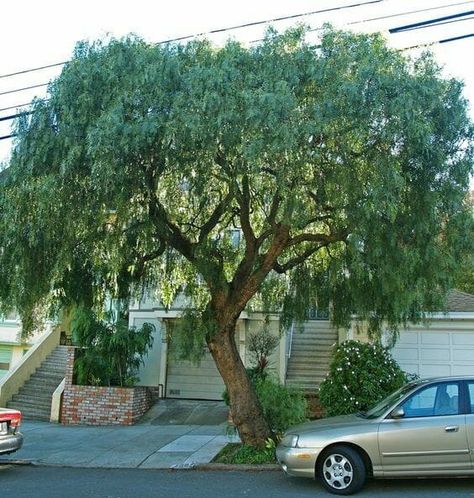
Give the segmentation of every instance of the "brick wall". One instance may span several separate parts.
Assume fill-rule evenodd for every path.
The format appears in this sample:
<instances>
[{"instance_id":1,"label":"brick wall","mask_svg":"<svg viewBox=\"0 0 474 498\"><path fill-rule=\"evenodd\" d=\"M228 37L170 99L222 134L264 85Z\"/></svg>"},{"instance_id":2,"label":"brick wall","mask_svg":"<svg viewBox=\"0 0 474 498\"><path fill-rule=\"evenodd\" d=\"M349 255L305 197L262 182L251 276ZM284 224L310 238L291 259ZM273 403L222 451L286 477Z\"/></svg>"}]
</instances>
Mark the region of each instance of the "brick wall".
<instances>
[{"instance_id":1,"label":"brick wall","mask_svg":"<svg viewBox=\"0 0 474 498\"><path fill-rule=\"evenodd\" d=\"M117 387L83 386L73 384L73 371L76 347L69 347L64 391L62 405L61 422L66 425L84 424L89 425L132 425L157 401L159 393L157 388L141 386L129 388Z\"/></svg>"}]
</instances>

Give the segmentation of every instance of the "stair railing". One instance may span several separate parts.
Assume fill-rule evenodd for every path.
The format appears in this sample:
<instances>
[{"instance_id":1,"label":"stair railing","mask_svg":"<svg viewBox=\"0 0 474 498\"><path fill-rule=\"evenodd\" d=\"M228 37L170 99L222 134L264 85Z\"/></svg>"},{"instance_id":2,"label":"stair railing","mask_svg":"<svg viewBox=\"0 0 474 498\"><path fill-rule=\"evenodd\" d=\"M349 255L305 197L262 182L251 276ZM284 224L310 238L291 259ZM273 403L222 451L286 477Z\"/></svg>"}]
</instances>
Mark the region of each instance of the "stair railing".
<instances>
[{"instance_id":1,"label":"stair railing","mask_svg":"<svg viewBox=\"0 0 474 498\"><path fill-rule=\"evenodd\" d=\"M292 348L292 342L294 331L294 329L295 325L293 321L287 337L287 358L288 360L291 356Z\"/></svg>"},{"instance_id":2,"label":"stair railing","mask_svg":"<svg viewBox=\"0 0 474 498\"><path fill-rule=\"evenodd\" d=\"M287 334L286 343L286 350L285 365L284 378L286 379L288 368L289 358L290 360L292 349L292 344L295 325L293 321L290 328L290 329Z\"/></svg>"}]
</instances>

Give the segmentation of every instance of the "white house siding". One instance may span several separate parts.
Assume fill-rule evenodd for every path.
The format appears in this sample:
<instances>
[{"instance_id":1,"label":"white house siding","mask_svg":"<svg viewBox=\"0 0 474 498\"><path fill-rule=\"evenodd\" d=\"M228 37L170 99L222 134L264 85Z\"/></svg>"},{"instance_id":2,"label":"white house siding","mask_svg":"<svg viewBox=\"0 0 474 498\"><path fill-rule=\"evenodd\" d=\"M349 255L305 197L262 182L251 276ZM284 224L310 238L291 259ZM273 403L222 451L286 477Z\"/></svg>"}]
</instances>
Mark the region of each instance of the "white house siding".
<instances>
[{"instance_id":1,"label":"white house siding","mask_svg":"<svg viewBox=\"0 0 474 498\"><path fill-rule=\"evenodd\" d=\"M407 329L401 331L399 339L391 352L403 370L424 377L451 375L474 375L474 316L469 317L467 314L457 313L450 316L442 316L434 317L428 325L414 325Z\"/></svg>"},{"instance_id":2,"label":"white house siding","mask_svg":"<svg viewBox=\"0 0 474 498\"><path fill-rule=\"evenodd\" d=\"M3 345L0 344L0 378L4 376L8 371L10 367L13 349L13 346Z\"/></svg>"},{"instance_id":3,"label":"white house siding","mask_svg":"<svg viewBox=\"0 0 474 498\"><path fill-rule=\"evenodd\" d=\"M144 358L144 363L140 368L138 373L139 381L137 385L157 387L164 384L164 379L162 369L162 363L163 349L166 349L166 345L162 342L167 340L164 331L164 327L162 321L152 312L145 312L141 311L131 314L129 322L130 326L139 328L145 323L149 323L155 327L153 334L153 344Z\"/></svg>"},{"instance_id":4,"label":"white house siding","mask_svg":"<svg viewBox=\"0 0 474 498\"><path fill-rule=\"evenodd\" d=\"M41 334L37 333L30 338L28 342L23 342L20 340L21 326L20 320L14 317L7 319L0 318L0 378L15 366L23 357L26 351L28 351Z\"/></svg>"}]
</instances>

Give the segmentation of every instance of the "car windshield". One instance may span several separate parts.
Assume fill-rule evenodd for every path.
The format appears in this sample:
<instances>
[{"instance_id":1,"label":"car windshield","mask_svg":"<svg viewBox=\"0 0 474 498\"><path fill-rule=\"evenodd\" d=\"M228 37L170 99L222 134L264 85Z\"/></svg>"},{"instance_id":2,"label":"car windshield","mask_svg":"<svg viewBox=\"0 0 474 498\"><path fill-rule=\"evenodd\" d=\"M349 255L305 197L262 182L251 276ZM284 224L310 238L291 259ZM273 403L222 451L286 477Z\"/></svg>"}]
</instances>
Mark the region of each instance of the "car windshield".
<instances>
[{"instance_id":1,"label":"car windshield","mask_svg":"<svg viewBox=\"0 0 474 498\"><path fill-rule=\"evenodd\" d=\"M385 411L391 406L396 404L400 400L409 392L415 387L416 383L409 383L382 400L373 407L366 412L359 414L362 416L369 419L376 418L384 414Z\"/></svg>"}]
</instances>

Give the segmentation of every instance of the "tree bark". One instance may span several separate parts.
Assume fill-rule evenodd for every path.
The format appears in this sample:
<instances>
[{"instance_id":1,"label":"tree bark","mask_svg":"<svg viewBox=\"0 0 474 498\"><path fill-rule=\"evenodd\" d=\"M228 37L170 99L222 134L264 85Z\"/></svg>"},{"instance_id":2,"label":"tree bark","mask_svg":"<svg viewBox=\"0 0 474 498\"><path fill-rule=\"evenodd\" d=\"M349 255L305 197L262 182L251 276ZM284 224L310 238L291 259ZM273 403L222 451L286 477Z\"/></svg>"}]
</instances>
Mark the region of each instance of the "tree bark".
<instances>
[{"instance_id":1,"label":"tree bark","mask_svg":"<svg viewBox=\"0 0 474 498\"><path fill-rule=\"evenodd\" d=\"M264 446L266 440L274 436L264 417L262 408L247 374L236 345L235 338L236 320L222 327L207 341L212 356L227 388L232 416L242 442L254 446Z\"/></svg>"}]
</instances>

